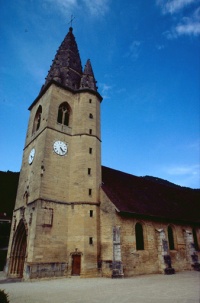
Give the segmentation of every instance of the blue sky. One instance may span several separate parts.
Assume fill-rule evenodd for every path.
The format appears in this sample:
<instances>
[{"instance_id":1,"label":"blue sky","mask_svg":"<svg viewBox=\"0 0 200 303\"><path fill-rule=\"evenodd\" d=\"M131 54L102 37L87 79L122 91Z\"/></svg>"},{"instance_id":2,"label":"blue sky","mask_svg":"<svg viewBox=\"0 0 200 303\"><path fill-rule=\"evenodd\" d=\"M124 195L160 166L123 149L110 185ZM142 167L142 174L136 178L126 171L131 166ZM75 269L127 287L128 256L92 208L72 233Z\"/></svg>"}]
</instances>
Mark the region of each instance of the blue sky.
<instances>
[{"instance_id":1,"label":"blue sky","mask_svg":"<svg viewBox=\"0 0 200 303\"><path fill-rule=\"evenodd\" d=\"M73 22L74 33L78 45L83 68L88 57L91 61L100 92L103 97L101 116L102 126L102 164L106 166L140 176L149 175L162 178L177 184L194 188L200 188L199 164L200 146L199 104L200 98L200 49L199 45L200 29L200 0L142 0L33 0L1 1L0 21L1 45L0 54L1 58L0 73L0 127L1 131L0 170L20 171L21 162L29 114L27 109L37 96L58 48L68 31L71 14L76 17Z\"/></svg>"}]
</instances>

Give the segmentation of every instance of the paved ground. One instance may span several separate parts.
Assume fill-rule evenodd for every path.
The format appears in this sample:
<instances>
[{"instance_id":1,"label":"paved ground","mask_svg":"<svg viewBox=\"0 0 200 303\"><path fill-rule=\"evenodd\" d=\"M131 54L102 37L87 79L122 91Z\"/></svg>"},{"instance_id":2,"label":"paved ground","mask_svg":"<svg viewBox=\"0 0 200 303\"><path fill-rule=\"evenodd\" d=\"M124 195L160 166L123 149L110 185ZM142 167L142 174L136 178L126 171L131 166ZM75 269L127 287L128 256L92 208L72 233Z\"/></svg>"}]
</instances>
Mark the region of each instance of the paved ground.
<instances>
[{"instance_id":1,"label":"paved ground","mask_svg":"<svg viewBox=\"0 0 200 303\"><path fill-rule=\"evenodd\" d=\"M10 303L80 303L150 303L200 303L200 272L191 271L187 271L168 276L164 275L149 275L139 276L132 278L117 279L97 278L88 279L72 278L60 279L44 281L26 282L19 282L11 283L4 281L3 272L0 273L0 289L4 289L9 295Z\"/></svg>"}]
</instances>

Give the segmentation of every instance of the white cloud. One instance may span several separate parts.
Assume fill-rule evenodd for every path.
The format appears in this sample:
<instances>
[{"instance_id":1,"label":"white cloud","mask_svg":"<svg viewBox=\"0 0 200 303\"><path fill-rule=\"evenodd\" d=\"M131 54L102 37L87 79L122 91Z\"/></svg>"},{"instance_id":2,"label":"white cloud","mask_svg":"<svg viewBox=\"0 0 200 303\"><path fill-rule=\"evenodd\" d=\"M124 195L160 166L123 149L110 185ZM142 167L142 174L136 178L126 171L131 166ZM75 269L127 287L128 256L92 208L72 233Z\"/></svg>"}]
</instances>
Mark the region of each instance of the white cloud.
<instances>
[{"instance_id":1,"label":"white cloud","mask_svg":"<svg viewBox=\"0 0 200 303\"><path fill-rule=\"evenodd\" d=\"M173 25L170 30L168 30L163 34L165 35L167 39L172 39L177 38L182 35L192 36L196 36L200 35L200 7L196 5L199 4L200 0L172 0L168 1L162 0L156 0L157 5L161 8L163 14L176 14L176 19L172 19L172 21L176 20L176 24ZM184 11L184 8L189 8L189 10Z\"/></svg>"},{"instance_id":2,"label":"white cloud","mask_svg":"<svg viewBox=\"0 0 200 303\"><path fill-rule=\"evenodd\" d=\"M77 0L46 0L44 1L48 4L54 5L53 6L56 8L61 12L66 15L66 11L69 15L69 13L73 8L79 7L78 6Z\"/></svg>"},{"instance_id":3,"label":"white cloud","mask_svg":"<svg viewBox=\"0 0 200 303\"><path fill-rule=\"evenodd\" d=\"M139 56L141 45L141 41L135 40L134 40L129 47L129 49L125 55L125 57L131 57L131 59L136 60Z\"/></svg>"},{"instance_id":4,"label":"white cloud","mask_svg":"<svg viewBox=\"0 0 200 303\"><path fill-rule=\"evenodd\" d=\"M165 14L169 13L173 14L181 10L187 6L192 4L196 2L196 0L173 0L169 1L163 0L157 0L157 6L158 4L161 8L163 14Z\"/></svg>"},{"instance_id":5,"label":"white cloud","mask_svg":"<svg viewBox=\"0 0 200 303\"><path fill-rule=\"evenodd\" d=\"M184 17L181 21L175 28L176 33L179 35L192 35L196 36L200 34L200 8L198 8L193 14L191 17Z\"/></svg>"},{"instance_id":6,"label":"white cloud","mask_svg":"<svg viewBox=\"0 0 200 303\"><path fill-rule=\"evenodd\" d=\"M196 36L200 34L200 22L191 22L184 24L180 24L176 26L176 31L178 35L192 35Z\"/></svg>"},{"instance_id":7,"label":"white cloud","mask_svg":"<svg viewBox=\"0 0 200 303\"><path fill-rule=\"evenodd\" d=\"M101 92L103 99L109 99L110 97L109 95L111 90L112 90L113 87L104 83L99 83L99 84L101 91Z\"/></svg>"},{"instance_id":8,"label":"white cloud","mask_svg":"<svg viewBox=\"0 0 200 303\"><path fill-rule=\"evenodd\" d=\"M168 167L166 167L162 170L164 173L164 179L170 180L172 182L176 184L178 184L182 186L188 186L192 188L199 188L200 186L200 165L198 164L194 165L176 165Z\"/></svg>"},{"instance_id":9,"label":"white cloud","mask_svg":"<svg viewBox=\"0 0 200 303\"><path fill-rule=\"evenodd\" d=\"M158 175L163 175L164 173L164 178L168 180L171 180L171 182L184 186L189 186L195 188L199 188L200 186L200 164L197 159L197 163L188 164L190 163L177 164L175 163L163 166L160 171ZM196 140L183 145L182 148L184 148L187 154L188 151L189 155L192 152L199 152L200 144L200 143L199 139Z\"/></svg>"},{"instance_id":10,"label":"white cloud","mask_svg":"<svg viewBox=\"0 0 200 303\"><path fill-rule=\"evenodd\" d=\"M54 8L54 9L58 9L62 14L66 16L67 14L70 15L70 14L74 9L79 10L83 12L83 9L87 14L88 12L93 16L97 16L104 15L108 12L109 8L109 1L111 0L45 0L47 4L51 4Z\"/></svg>"},{"instance_id":11,"label":"white cloud","mask_svg":"<svg viewBox=\"0 0 200 303\"><path fill-rule=\"evenodd\" d=\"M165 169L166 173L168 173L170 175L191 175L195 176L199 175L200 167L200 165L198 164L194 165L191 165L190 167L189 165L175 166L177 165L169 167Z\"/></svg>"},{"instance_id":12,"label":"white cloud","mask_svg":"<svg viewBox=\"0 0 200 303\"><path fill-rule=\"evenodd\" d=\"M86 6L89 10L91 14L92 15L96 16L100 15L104 15L108 12L109 8L109 0L83 0L83 2L84 2Z\"/></svg>"},{"instance_id":13,"label":"white cloud","mask_svg":"<svg viewBox=\"0 0 200 303\"><path fill-rule=\"evenodd\" d=\"M160 45L156 45L156 48L159 50L161 50L165 48L166 47L162 44L158 44Z\"/></svg>"}]
</instances>

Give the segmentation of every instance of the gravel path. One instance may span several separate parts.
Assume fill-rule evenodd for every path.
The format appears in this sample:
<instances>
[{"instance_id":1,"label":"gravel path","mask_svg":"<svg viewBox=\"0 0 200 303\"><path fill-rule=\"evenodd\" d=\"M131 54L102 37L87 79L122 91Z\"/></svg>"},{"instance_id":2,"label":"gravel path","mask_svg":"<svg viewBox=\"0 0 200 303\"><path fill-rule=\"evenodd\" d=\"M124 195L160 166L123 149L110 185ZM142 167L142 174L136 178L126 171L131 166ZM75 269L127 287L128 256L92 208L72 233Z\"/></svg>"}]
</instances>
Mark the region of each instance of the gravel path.
<instances>
[{"instance_id":1,"label":"gravel path","mask_svg":"<svg viewBox=\"0 0 200 303\"><path fill-rule=\"evenodd\" d=\"M174 275L150 275L138 276L133 278L115 279L101 278L83 279L76 277L51 280L43 280L31 282L23 282L9 283L3 280L3 276L1 272L0 277L0 289L4 289L9 295L10 303L86 303L90 302L95 303L151 303L200 303L200 272L190 271L178 273Z\"/></svg>"}]
</instances>

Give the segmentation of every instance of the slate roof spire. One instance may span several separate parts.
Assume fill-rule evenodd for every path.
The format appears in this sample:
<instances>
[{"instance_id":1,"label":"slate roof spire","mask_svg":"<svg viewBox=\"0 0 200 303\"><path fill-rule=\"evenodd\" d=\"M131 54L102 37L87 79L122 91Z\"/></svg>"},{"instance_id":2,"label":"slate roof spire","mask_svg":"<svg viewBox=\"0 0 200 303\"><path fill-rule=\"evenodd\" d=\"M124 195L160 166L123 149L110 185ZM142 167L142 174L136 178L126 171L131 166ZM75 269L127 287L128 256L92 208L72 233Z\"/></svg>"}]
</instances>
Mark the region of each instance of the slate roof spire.
<instances>
[{"instance_id":1,"label":"slate roof spire","mask_svg":"<svg viewBox=\"0 0 200 303\"><path fill-rule=\"evenodd\" d=\"M76 92L79 91L90 91L98 96L101 102L103 97L98 93L95 79L91 64L89 58L87 61L83 72L79 52L75 38L73 33L73 29L74 28L70 27L68 32L63 41L58 49L49 71L45 82L40 91L38 96L32 104L30 105L29 110L37 103L42 94L44 94L52 82L56 83L60 86L67 88Z\"/></svg>"},{"instance_id":2,"label":"slate roof spire","mask_svg":"<svg viewBox=\"0 0 200 303\"><path fill-rule=\"evenodd\" d=\"M76 41L74 36L72 27L70 27L68 32L60 46L56 54L47 76L46 81L42 89L43 90L48 84L52 80L53 80L62 85L68 87L72 89L79 89L82 75L82 68L81 61Z\"/></svg>"}]
</instances>

